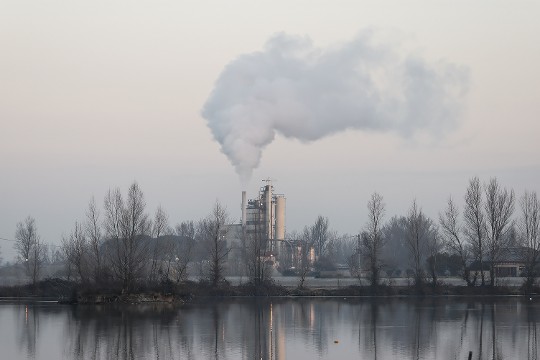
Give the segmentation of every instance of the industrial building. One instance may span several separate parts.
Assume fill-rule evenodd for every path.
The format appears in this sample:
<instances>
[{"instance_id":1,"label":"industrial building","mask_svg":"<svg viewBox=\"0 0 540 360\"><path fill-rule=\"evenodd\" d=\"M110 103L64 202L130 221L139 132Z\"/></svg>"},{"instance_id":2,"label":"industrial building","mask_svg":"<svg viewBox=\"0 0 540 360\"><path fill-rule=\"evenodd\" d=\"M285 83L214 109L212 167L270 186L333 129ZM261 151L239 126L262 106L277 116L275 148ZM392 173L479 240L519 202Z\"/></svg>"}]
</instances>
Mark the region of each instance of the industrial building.
<instances>
[{"instance_id":1,"label":"industrial building","mask_svg":"<svg viewBox=\"0 0 540 360\"><path fill-rule=\"evenodd\" d=\"M227 239L228 245L232 252L229 256L229 270L231 273L238 274L243 272L241 262L245 261L246 245L257 241L260 252L259 256L275 267L277 267L280 256L285 249L285 213L286 199L284 195L275 193L270 179L263 180L265 184L259 190L257 197L248 200L246 191L242 191L241 212L241 220L239 224L231 224L227 226ZM230 259L236 259L240 261L232 260Z\"/></svg>"},{"instance_id":2,"label":"industrial building","mask_svg":"<svg viewBox=\"0 0 540 360\"><path fill-rule=\"evenodd\" d=\"M286 199L283 194L275 194L270 180L264 180L266 184L261 187L257 198L253 199L247 200L245 191L242 192L242 226L245 236L250 237L255 237L261 241L267 241L266 247L267 253L277 256L283 246L283 242L285 238L285 213Z\"/></svg>"}]
</instances>

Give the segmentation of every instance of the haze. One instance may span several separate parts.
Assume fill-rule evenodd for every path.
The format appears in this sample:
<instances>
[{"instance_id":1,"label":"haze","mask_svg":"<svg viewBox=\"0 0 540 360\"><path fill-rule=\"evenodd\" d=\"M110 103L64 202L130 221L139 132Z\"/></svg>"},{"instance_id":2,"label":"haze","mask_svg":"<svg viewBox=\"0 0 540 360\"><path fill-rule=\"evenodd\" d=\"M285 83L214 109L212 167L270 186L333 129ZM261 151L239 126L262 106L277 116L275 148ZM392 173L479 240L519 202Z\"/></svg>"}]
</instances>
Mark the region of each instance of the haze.
<instances>
[{"instance_id":1,"label":"haze","mask_svg":"<svg viewBox=\"0 0 540 360\"><path fill-rule=\"evenodd\" d=\"M100 204L108 189L119 186L124 190L136 180L145 194L150 213L160 204L168 211L171 223L198 219L209 213L216 198L227 206L233 222L240 218L240 192L244 189L254 197L263 178L272 177L276 191L287 196L287 230L299 229L313 222L319 214L329 217L331 226L340 233L357 233L366 221L366 204L373 190L384 196L388 216L404 214L414 198L429 216L435 217L451 194L461 201L469 178L478 176L484 181L496 176L504 187L512 187L519 196L526 189L538 191L540 175L538 136L540 132L540 42L539 3L534 1L332 1L234 1L94 1L85 4L59 1L36 2L3 0L0 4L0 237L13 240L16 223L29 215L35 217L42 240L59 245L62 234L70 231L75 220L81 219L92 195ZM263 50L267 41L279 33L308 38L315 48L328 49L350 42L365 31L372 31L398 54L411 54L430 63L460 67L466 74L462 99L452 127L439 134L420 132L404 137L397 132L375 132L348 128L308 143L278 135L265 149L249 180L243 184L200 113L225 66L241 56ZM1 256L8 260L13 254L11 242L0 242Z\"/></svg>"}]
</instances>

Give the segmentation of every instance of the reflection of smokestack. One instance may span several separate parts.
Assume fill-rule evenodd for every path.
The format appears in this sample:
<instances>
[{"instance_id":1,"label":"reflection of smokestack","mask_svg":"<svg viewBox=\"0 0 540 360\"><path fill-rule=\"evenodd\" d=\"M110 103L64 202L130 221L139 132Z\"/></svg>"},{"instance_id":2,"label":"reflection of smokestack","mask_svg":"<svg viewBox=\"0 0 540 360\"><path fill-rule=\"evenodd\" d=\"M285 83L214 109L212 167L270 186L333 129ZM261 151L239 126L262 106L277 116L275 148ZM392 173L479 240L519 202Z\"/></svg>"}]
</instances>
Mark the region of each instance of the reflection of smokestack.
<instances>
[{"instance_id":1,"label":"reflection of smokestack","mask_svg":"<svg viewBox=\"0 0 540 360\"><path fill-rule=\"evenodd\" d=\"M245 227L246 225L246 208L247 204L246 199L246 191L242 191L242 202L241 206L242 210L242 226Z\"/></svg>"}]
</instances>

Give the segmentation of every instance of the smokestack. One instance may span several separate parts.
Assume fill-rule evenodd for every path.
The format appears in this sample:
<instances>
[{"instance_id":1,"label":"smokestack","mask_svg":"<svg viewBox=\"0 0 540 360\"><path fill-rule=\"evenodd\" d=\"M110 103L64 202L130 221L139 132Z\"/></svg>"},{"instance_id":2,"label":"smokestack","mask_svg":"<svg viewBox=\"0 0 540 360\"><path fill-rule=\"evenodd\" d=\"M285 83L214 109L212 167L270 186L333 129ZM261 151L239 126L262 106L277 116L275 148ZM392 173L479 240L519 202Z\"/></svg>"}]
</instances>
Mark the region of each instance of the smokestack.
<instances>
[{"instance_id":1,"label":"smokestack","mask_svg":"<svg viewBox=\"0 0 540 360\"><path fill-rule=\"evenodd\" d=\"M245 227L246 225L246 216L247 218L246 209L247 204L246 197L246 191L242 191L242 202L241 206L242 210L242 227Z\"/></svg>"},{"instance_id":2,"label":"smokestack","mask_svg":"<svg viewBox=\"0 0 540 360\"><path fill-rule=\"evenodd\" d=\"M268 185L265 186L265 194L264 192L265 197L264 201L265 203L265 225L266 235L269 240L274 240L273 231L273 224L272 191L272 187L268 180ZM272 249L272 246L269 247Z\"/></svg>"}]
</instances>

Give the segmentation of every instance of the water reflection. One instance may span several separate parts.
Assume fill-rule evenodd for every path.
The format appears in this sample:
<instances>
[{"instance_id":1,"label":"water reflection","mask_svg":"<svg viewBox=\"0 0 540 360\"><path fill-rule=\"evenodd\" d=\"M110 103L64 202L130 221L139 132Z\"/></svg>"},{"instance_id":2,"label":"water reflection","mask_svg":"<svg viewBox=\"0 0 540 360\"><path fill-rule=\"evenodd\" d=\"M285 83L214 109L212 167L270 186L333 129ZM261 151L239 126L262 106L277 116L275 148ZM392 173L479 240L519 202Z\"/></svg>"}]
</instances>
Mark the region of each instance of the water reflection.
<instances>
[{"instance_id":1,"label":"water reflection","mask_svg":"<svg viewBox=\"0 0 540 360\"><path fill-rule=\"evenodd\" d=\"M538 359L538 348L537 327L537 323L534 321L529 321L527 324L527 333L528 337L527 346L527 354L529 359ZM526 312L527 310L527 315L528 319L537 319L538 317L536 313L536 307L527 307Z\"/></svg>"},{"instance_id":2,"label":"water reflection","mask_svg":"<svg viewBox=\"0 0 540 360\"><path fill-rule=\"evenodd\" d=\"M19 336L18 337L18 342L21 349L24 349L30 358L34 358L36 351L36 339L38 334L39 326L39 317L34 316L32 309L25 305L24 308L24 319L23 324L20 329L18 329Z\"/></svg>"},{"instance_id":3,"label":"water reflection","mask_svg":"<svg viewBox=\"0 0 540 360\"><path fill-rule=\"evenodd\" d=\"M537 301L518 298L503 298L492 301L477 299L375 299L234 299L207 301L178 307L170 305L76 306L62 306L49 304L13 305L0 305L0 346L14 359L234 359L313 359L350 358L383 359L395 358L418 359L466 359L470 350L474 359L538 359L537 325L540 320Z\"/></svg>"}]
</instances>

